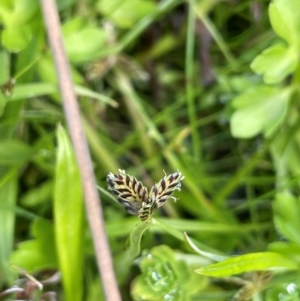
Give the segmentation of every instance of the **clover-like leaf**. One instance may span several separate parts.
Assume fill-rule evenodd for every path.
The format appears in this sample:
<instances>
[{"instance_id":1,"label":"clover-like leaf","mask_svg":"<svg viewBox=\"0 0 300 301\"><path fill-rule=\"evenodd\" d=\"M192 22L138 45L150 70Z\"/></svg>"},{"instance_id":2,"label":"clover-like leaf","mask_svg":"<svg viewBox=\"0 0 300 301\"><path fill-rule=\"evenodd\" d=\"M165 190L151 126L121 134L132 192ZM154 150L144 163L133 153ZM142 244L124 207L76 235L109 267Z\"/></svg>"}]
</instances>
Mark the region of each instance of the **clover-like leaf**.
<instances>
[{"instance_id":1,"label":"clover-like leaf","mask_svg":"<svg viewBox=\"0 0 300 301\"><path fill-rule=\"evenodd\" d=\"M241 138L250 138L262 132L267 137L273 134L281 124L286 116L291 89L279 89L264 85L261 86L256 86L249 89L244 93L232 100L232 105L236 110L232 116L231 121L231 132L234 137Z\"/></svg>"},{"instance_id":2,"label":"clover-like leaf","mask_svg":"<svg viewBox=\"0 0 300 301\"><path fill-rule=\"evenodd\" d=\"M57 254L55 248L54 234L53 225L49 221L39 218L33 222L32 226L31 231L35 239L28 240L18 244L18 248L12 254L10 261L13 264L21 267L27 270L27 272L35 272L41 269L50 268L58 268Z\"/></svg>"},{"instance_id":3,"label":"clover-like leaf","mask_svg":"<svg viewBox=\"0 0 300 301\"><path fill-rule=\"evenodd\" d=\"M277 34L279 36L283 39L288 42L289 46L295 47L299 52L300 48L300 40L299 36L300 32L300 1L296 0L273 0L269 7L269 15L271 24L274 30Z\"/></svg>"},{"instance_id":4,"label":"clover-like leaf","mask_svg":"<svg viewBox=\"0 0 300 301\"><path fill-rule=\"evenodd\" d=\"M259 55L254 59L251 65L252 70L258 74L263 75L264 82L269 84L273 84L281 82L284 79L296 69L298 61L298 53L296 47L287 47L280 44L276 44L266 49Z\"/></svg>"},{"instance_id":5,"label":"clover-like leaf","mask_svg":"<svg viewBox=\"0 0 300 301\"><path fill-rule=\"evenodd\" d=\"M101 14L105 16L113 22L119 27L126 28L130 28L134 26L138 21L147 15L151 14L151 12L155 11L155 6L154 2L145 0L102 0L98 2L96 8Z\"/></svg>"}]
</instances>

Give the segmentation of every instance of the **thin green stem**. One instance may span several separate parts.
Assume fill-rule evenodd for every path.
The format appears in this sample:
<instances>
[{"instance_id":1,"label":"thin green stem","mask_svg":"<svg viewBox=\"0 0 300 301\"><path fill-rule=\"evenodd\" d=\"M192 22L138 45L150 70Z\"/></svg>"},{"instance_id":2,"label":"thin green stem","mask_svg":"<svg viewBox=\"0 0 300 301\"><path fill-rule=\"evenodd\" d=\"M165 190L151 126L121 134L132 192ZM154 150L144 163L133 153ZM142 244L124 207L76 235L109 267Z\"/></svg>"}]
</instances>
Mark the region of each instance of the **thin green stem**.
<instances>
[{"instance_id":1,"label":"thin green stem","mask_svg":"<svg viewBox=\"0 0 300 301\"><path fill-rule=\"evenodd\" d=\"M194 82L194 60L195 38L195 22L196 20L195 15L194 4L194 0L190 1L188 16L188 24L187 37L186 50L185 65L186 71L185 69L186 79L186 93L188 109L189 119L192 135L194 156L197 162L201 157L200 151L201 143L196 124L197 115L195 103Z\"/></svg>"},{"instance_id":2,"label":"thin green stem","mask_svg":"<svg viewBox=\"0 0 300 301\"><path fill-rule=\"evenodd\" d=\"M249 174L251 170L255 167L258 162L267 151L269 147L272 140L271 138L270 140L265 143L264 146L259 149L256 154L255 153L241 169L237 172L235 174L227 183L219 193L215 201L217 205L222 206L224 201L236 188L244 179L245 176Z\"/></svg>"},{"instance_id":3,"label":"thin green stem","mask_svg":"<svg viewBox=\"0 0 300 301\"><path fill-rule=\"evenodd\" d=\"M230 65L231 65L233 69L237 64L237 63L234 57L227 46L226 42L225 41L219 32L211 21L204 12L201 11L199 5L195 5L194 7L197 17L200 19L216 42L225 57Z\"/></svg>"},{"instance_id":4,"label":"thin green stem","mask_svg":"<svg viewBox=\"0 0 300 301\"><path fill-rule=\"evenodd\" d=\"M123 50L134 41L135 41L138 36L157 19L183 2L183 0L167 0L160 2L157 6L156 10L151 14L149 14L142 19L125 34L118 44L111 48L106 49L99 52L98 57L105 57L110 55L119 53Z\"/></svg>"},{"instance_id":5,"label":"thin green stem","mask_svg":"<svg viewBox=\"0 0 300 301\"><path fill-rule=\"evenodd\" d=\"M22 70L17 74L14 76L14 79L16 79L26 72L28 70L35 64L37 63L37 62L40 58L41 57L37 57L35 60L28 65Z\"/></svg>"},{"instance_id":6,"label":"thin green stem","mask_svg":"<svg viewBox=\"0 0 300 301\"><path fill-rule=\"evenodd\" d=\"M149 131L149 124L145 118L146 115L143 107L140 102L140 100L133 87L129 79L122 71L116 70L115 74L117 79L118 87L120 91L124 96L124 100L130 115L135 128L139 136L139 140L141 141L141 146L147 158L152 158L155 154L155 149L153 144L153 140L149 138L147 131Z\"/></svg>"},{"instance_id":7,"label":"thin green stem","mask_svg":"<svg viewBox=\"0 0 300 301\"><path fill-rule=\"evenodd\" d=\"M141 239L143 235L143 234L149 227L151 223L152 222L140 222L133 228L126 242L126 249L124 253L118 258L115 265L117 270L118 270L118 276L117 274L118 280L120 283L124 282L128 275L133 260L140 254L141 246Z\"/></svg>"}]
</instances>

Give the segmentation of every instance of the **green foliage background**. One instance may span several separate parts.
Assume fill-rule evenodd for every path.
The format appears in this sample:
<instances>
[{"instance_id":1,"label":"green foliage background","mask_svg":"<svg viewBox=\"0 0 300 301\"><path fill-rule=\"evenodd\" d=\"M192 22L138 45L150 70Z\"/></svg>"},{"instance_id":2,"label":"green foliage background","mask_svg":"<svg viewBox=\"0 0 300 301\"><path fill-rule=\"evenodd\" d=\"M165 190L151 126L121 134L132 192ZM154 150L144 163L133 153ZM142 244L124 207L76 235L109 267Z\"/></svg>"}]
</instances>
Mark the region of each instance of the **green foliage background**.
<instances>
[{"instance_id":1,"label":"green foliage background","mask_svg":"<svg viewBox=\"0 0 300 301\"><path fill-rule=\"evenodd\" d=\"M299 200L300 141L299 104L300 1L296 0L253 1L183 0L93 0L85 1L63 0L57 2L65 45L80 106L85 131L91 151L106 221L107 231L123 300L227 300L232 297L236 300L299 300L300 207ZM0 4L1 41L0 56L0 82L3 92L0 99L0 292L12 286L18 277L12 264L25 270L40 281L59 270L63 274L60 283L49 287L45 286L44 291L56 291L60 300L104 300L95 264L93 247L84 211L80 179L76 162L66 129L52 56L48 43L39 2L35 0L2 0ZM175 203L170 200L156 213L150 224L140 223L137 217L129 215L106 191L106 175L110 172L116 173L119 168L136 177L149 188L166 174L179 170L185 176L181 192L175 192L180 201ZM17 81L11 92L7 84L11 77Z\"/></svg>"}]
</instances>

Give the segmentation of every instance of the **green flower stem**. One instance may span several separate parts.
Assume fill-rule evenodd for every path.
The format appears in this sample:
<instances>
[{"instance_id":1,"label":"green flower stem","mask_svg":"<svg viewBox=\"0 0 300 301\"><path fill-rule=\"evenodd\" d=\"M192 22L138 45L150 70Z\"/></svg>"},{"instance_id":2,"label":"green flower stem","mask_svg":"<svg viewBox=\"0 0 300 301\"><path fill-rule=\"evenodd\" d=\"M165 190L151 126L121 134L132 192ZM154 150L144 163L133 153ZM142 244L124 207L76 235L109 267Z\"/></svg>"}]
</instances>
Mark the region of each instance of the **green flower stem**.
<instances>
[{"instance_id":1,"label":"green flower stem","mask_svg":"<svg viewBox=\"0 0 300 301\"><path fill-rule=\"evenodd\" d=\"M152 220L144 222L140 222L134 227L130 233L128 240L126 242L126 249L124 253L117 259L116 264L116 270L118 271L117 275L118 279L118 282L121 283L126 280L126 278L133 260L140 254L141 246L140 248L141 239L143 234L149 227L151 223L151 221Z\"/></svg>"},{"instance_id":2,"label":"green flower stem","mask_svg":"<svg viewBox=\"0 0 300 301\"><path fill-rule=\"evenodd\" d=\"M82 120L87 139L93 153L98 162L103 166L105 170L109 171L110 170L114 170L112 171L118 170L118 165L112 154L108 149L103 142L99 137L99 133L96 133L94 129L91 126L86 120L85 118L82 118Z\"/></svg>"},{"instance_id":3,"label":"green flower stem","mask_svg":"<svg viewBox=\"0 0 300 301\"><path fill-rule=\"evenodd\" d=\"M222 189L219 193L215 201L217 205L222 206L224 201L236 188L244 179L245 176L249 174L252 169L256 166L258 162L265 154L269 149L270 144L273 140L273 138L271 138L260 148L258 150L247 162L244 166L241 167L239 171L235 173L235 174L227 183Z\"/></svg>"},{"instance_id":4,"label":"green flower stem","mask_svg":"<svg viewBox=\"0 0 300 301\"><path fill-rule=\"evenodd\" d=\"M123 50L129 45L136 40L137 37L147 28L155 21L161 16L165 15L166 13L174 8L183 2L182 0L165 0L157 4L157 9L153 13L148 15L142 19L123 37L117 45L111 48L108 48L99 52L98 57L105 57L110 55L119 53Z\"/></svg>"},{"instance_id":5,"label":"green flower stem","mask_svg":"<svg viewBox=\"0 0 300 301\"><path fill-rule=\"evenodd\" d=\"M185 241L183 233L156 219L152 218L152 225L156 226L160 228L172 236L181 241ZM191 241L196 242L197 246L203 250L213 253L217 253L219 252L197 241L193 240Z\"/></svg>"},{"instance_id":6,"label":"green flower stem","mask_svg":"<svg viewBox=\"0 0 300 301\"><path fill-rule=\"evenodd\" d=\"M220 49L230 65L233 67L237 65L237 63L234 57L227 46L226 43L214 25L204 12L200 10L200 5L195 5L194 8L197 16L202 22L210 33L218 45Z\"/></svg>"},{"instance_id":7,"label":"green flower stem","mask_svg":"<svg viewBox=\"0 0 300 301\"><path fill-rule=\"evenodd\" d=\"M130 115L136 131L138 133L139 139L141 143L140 144L146 157L150 158L155 156L155 152L153 143L151 139L149 139L147 132L147 124L145 120L145 113L143 107L140 103L139 97L135 92L127 75L120 71L115 72L117 80L119 91L124 95L124 100Z\"/></svg>"},{"instance_id":8,"label":"green flower stem","mask_svg":"<svg viewBox=\"0 0 300 301\"><path fill-rule=\"evenodd\" d=\"M201 153L201 141L198 132L196 124L197 115L195 103L194 82L194 66L195 66L194 62L195 30L195 23L196 21L194 9L194 0L190 1L188 16L188 25L187 34L186 53L185 64L186 72L185 70L186 82L186 94L188 109L189 121L191 128L192 135L193 141L194 156L197 162L199 161L201 156L200 151Z\"/></svg>"}]
</instances>

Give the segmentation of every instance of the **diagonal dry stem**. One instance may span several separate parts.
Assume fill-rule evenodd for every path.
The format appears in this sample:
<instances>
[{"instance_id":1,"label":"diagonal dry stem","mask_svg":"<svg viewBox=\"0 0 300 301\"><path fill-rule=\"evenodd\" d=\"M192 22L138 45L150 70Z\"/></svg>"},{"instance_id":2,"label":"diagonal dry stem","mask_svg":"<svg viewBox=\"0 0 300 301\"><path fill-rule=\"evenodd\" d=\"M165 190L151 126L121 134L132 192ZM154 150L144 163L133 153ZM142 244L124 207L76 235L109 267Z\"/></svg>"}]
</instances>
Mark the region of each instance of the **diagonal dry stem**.
<instances>
[{"instance_id":1,"label":"diagonal dry stem","mask_svg":"<svg viewBox=\"0 0 300 301\"><path fill-rule=\"evenodd\" d=\"M55 0L41 0L42 9L47 32L55 63L57 75L59 80L59 86L62 98L63 108L70 134L81 175L84 191L85 204L95 247L98 267L100 271L106 300L122 301L120 295L117 285L116 279L113 268L113 264L107 237L105 231L103 215L99 197L96 188L96 183L89 151L81 122L81 118L73 84L71 78L69 63L64 48L61 33L59 20Z\"/></svg>"}]
</instances>

